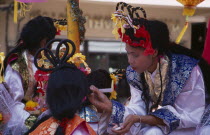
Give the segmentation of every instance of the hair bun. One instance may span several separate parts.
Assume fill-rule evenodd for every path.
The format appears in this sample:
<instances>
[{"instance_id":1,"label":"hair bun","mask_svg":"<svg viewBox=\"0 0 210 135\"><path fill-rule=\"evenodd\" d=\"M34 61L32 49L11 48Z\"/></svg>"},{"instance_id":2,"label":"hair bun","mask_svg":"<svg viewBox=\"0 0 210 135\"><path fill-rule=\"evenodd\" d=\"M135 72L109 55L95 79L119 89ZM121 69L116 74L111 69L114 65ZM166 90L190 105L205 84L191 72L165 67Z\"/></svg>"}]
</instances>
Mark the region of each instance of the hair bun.
<instances>
[{"instance_id":1,"label":"hair bun","mask_svg":"<svg viewBox=\"0 0 210 135\"><path fill-rule=\"evenodd\" d=\"M37 68L43 71L53 71L53 70L68 66L73 68L76 66L72 64L67 64L67 62L69 59L69 58L73 56L76 50L76 49L75 45L73 41L68 39L54 39L50 41L49 41L44 48L41 48L36 52L34 60L34 63ZM55 53L53 53L52 46L52 45L57 42L59 42L56 48ZM47 66L44 65L47 60L48 64ZM69 46L70 44L72 48L70 49L69 50ZM42 58L40 60L39 57L41 54ZM64 48L63 49L63 44L66 47ZM68 51L71 50L71 52Z\"/></svg>"}]
</instances>

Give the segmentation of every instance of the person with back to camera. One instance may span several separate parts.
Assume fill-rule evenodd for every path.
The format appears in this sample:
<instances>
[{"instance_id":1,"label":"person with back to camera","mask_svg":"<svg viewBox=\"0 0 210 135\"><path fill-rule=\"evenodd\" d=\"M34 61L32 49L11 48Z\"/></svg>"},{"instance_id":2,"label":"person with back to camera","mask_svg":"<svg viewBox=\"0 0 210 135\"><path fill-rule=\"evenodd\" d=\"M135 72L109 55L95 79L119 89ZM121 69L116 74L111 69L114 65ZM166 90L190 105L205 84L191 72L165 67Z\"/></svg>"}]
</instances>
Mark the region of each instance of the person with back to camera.
<instances>
[{"instance_id":1,"label":"person with back to camera","mask_svg":"<svg viewBox=\"0 0 210 135\"><path fill-rule=\"evenodd\" d=\"M38 69L45 71L52 71L49 77L46 95L46 100L50 113L46 115L36 122L34 125L26 134L32 135L36 135L40 134L45 135L53 134L58 135L96 135L95 131L87 124L85 120L80 117L76 114L79 110L83 103L86 99L87 94L89 93L88 84L85 74L80 70L73 64L67 63L68 59L73 55L75 51L75 47L74 43L70 40L61 40L57 47L55 55L53 53L49 48L52 43L58 40L53 40L48 43L46 47L41 49L36 53L35 58L35 64ZM39 67L37 62L37 58L41 51L45 51L45 54L53 66L54 67L47 68ZM59 56L59 52L63 44L65 45L66 49L62 57ZM69 44L71 45L72 49L71 53L68 55L69 49Z\"/></svg>"}]
</instances>

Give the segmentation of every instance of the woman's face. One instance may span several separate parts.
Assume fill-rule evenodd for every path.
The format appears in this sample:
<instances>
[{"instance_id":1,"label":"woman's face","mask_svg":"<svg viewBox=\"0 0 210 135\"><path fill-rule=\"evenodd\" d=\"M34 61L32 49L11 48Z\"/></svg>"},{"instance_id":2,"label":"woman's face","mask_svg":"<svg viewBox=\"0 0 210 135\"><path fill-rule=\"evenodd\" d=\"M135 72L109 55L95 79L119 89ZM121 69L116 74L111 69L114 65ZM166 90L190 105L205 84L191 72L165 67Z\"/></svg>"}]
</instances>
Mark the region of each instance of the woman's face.
<instances>
[{"instance_id":1,"label":"woman's face","mask_svg":"<svg viewBox=\"0 0 210 135\"><path fill-rule=\"evenodd\" d=\"M153 55L149 55L145 56L144 53L144 49L142 48L135 48L127 44L126 43L126 48L125 48L127 52L128 61L131 66L133 69L134 70L140 74L141 73L147 70L152 67L153 67L153 63L154 59Z\"/></svg>"}]
</instances>

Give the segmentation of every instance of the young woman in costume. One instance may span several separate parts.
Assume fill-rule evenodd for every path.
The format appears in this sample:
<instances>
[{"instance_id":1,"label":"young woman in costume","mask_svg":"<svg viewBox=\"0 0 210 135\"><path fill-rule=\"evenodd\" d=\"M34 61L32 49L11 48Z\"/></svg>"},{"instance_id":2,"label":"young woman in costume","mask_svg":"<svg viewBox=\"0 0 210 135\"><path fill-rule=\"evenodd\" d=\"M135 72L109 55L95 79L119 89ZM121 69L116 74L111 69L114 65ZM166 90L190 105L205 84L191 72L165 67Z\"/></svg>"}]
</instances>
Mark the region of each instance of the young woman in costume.
<instances>
[{"instance_id":1,"label":"young woman in costume","mask_svg":"<svg viewBox=\"0 0 210 135\"><path fill-rule=\"evenodd\" d=\"M34 18L24 25L24 26L21 32L15 48L10 52L8 54L5 59L4 64L6 69L5 72L5 80L9 88L9 92L15 102L16 107L19 108L17 112L16 113L20 115L17 119L26 120L30 115L31 114L24 110L25 106L24 104L28 101L33 99L34 94L34 90L36 83L34 76L34 75L37 70L37 68L35 67L33 62L35 53L38 49L44 46L47 42L55 37L56 33L56 29L53 22L52 18L39 16Z\"/></svg>"},{"instance_id":2,"label":"young woman in costume","mask_svg":"<svg viewBox=\"0 0 210 135\"><path fill-rule=\"evenodd\" d=\"M125 3L119 3L118 3L116 12L113 15L113 19L116 23L117 28L113 31L115 35L119 34L122 41L126 43L126 48L128 59L130 65L127 69L127 80L130 86L131 94L131 99L127 107L118 102L109 100L96 88L92 88L93 93L89 96L89 100L98 108L108 115L109 115L109 124L115 123L116 124L112 131L113 133L120 134L127 134L131 135L135 134L144 135L161 135L168 134L172 135L176 134L181 135L190 135L195 133L195 130L200 121L205 108L205 87L204 80L209 81L202 73L203 69L208 66L202 58L193 54L190 50L175 44L170 43L169 32L166 24L162 22L154 20L146 20L146 12L140 7L133 7ZM143 12L144 17L140 17L137 12L139 10ZM128 10L128 14L122 10L125 6ZM121 11L118 7L121 4Z\"/></svg>"}]
</instances>

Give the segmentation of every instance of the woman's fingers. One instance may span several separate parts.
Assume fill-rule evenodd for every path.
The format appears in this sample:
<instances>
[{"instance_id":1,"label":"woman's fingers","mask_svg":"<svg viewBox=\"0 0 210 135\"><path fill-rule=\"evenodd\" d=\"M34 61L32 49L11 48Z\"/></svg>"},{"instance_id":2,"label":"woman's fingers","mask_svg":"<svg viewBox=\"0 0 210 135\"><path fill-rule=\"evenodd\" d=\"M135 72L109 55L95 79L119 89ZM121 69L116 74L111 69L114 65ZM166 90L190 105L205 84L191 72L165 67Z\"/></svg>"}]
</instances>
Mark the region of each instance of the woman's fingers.
<instances>
[{"instance_id":1,"label":"woman's fingers","mask_svg":"<svg viewBox=\"0 0 210 135\"><path fill-rule=\"evenodd\" d=\"M99 88L97 88L93 85L91 85L90 88L93 92L95 95L94 94L95 98L96 98L100 101L103 102L107 102L105 101L109 100L102 92L97 89Z\"/></svg>"},{"instance_id":2,"label":"woman's fingers","mask_svg":"<svg viewBox=\"0 0 210 135\"><path fill-rule=\"evenodd\" d=\"M94 85L91 85L90 88L93 92L97 92L98 91L98 87L97 89Z\"/></svg>"},{"instance_id":3,"label":"woman's fingers","mask_svg":"<svg viewBox=\"0 0 210 135\"><path fill-rule=\"evenodd\" d=\"M104 112L102 111L111 112L112 110L112 104L110 100L101 92L93 85L92 86L91 84L90 89L94 92L92 93L88 96L89 100L98 110Z\"/></svg>"},{"instance_id":4,"label":"woman's fingers","mask_svg":"<svg viewBox=\"0 0 210 135\"><path fill-rule=\"evenodd\" d=\"M113 128L112 131L113 132L117 134L123 134L127 133L130 129L130 127L121 128L123 127L119 128L119 130L117 129L116 131L116 128Z\"/></svg>"},{"instance_id":5,"label":"woman's fingers","mask_svg":"<svg viewBox=\"0 0 210 135\"><path fill-rule=\"evenodd\" d=\"M98 98L98 100L103 100L104 97L102 92L99 91L98 88L97 88L93 85L90 86L90 91L91 89L93 93L96 98Z\"/></svg>"},{"instance_id":6,"label":"woman's fingers","mask_svg":"<svg viewBox=\"0 0 210 135\"><path fill-rule=\"evenodd\" d=\"M124 134L128 132L129 132L130 129L134 122L133 119L133 115L128 115L125 120L124 123L122 123L121 127L120 125L121 129L119 130L112 129L113 132L119 134Z\"/></svg>"},{"instance_id":7,"label":"woman's fingers","mask_svg":"<svg viewBox=\"0 0 210 135\"><path fill-rule=\"evenodd\" d=\"M129 124L131 122L129 121L125 121L121 126L122 129L126 128Z\"/></svg>"}]
</instances>

